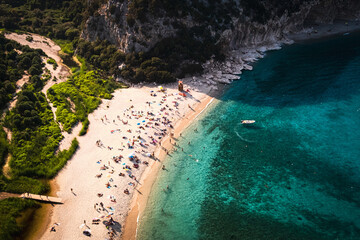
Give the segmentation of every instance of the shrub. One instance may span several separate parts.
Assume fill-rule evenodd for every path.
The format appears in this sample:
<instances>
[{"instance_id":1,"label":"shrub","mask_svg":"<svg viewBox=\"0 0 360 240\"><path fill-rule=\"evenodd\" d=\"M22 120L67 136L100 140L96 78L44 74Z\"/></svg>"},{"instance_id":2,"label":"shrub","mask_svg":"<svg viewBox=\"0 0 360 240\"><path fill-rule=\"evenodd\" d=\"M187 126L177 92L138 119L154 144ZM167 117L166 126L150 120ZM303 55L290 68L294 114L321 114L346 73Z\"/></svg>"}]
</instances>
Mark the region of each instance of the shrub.
<instances>
[{"instance_id":1,"label":"shrub","mask_svg":"<svg viewBox=\"0 0 360 240\"><path fill-rule=\"evenodd\" d=\"M26 39L27 41L32 42L33 41L33 37L31 36L27 36Z\"/></svg>"},{"instance_id":2,"label":"shrub","mask_svg":"<svg viewBox=\"0 0 360 240\"><path fill-rule=\"evenodd\" d=\"M85 121L87 115L96 109L101 102L101 98L111 99L111 94L115 89L122 86L121 84L115 82L111 79L105 79L100 76L98 72L92 71L87 72L81 71L74 75L68 81L52 86L48 91L48 96L50 100L57 108L56 112L57 120L62 124L64 131L70 131L73 126L80 121ZM69 99L75 104L75 109L72 109Z\"/></svg>"},{"instance_id":3,"label":"shrub","mask_svg":"<svg viewBox=\"0 0 360 240\"><path fill-rule=\"evenodd\" d=\"M21 194L27 192L37 194L44 194L48 192L50 188L49 184L45 184L40 181L41 180L34 179L27 177L21 176L23 177L16 177L13 179L9 180L2 176L0 180L3 184L3 189L2 187L1 191L16 193L17 193Z\"/></svg>"},{"instance_id":4,"label":"shrub","mask_svg":"<svg viewBox=\"0 0 360 240\"><path fill-rule=\"evenodd\" d=\"M69 149L68 150L64 150L58 153L57 158L56 156L56 161L54 161L54 166L51 167L46 175L47 178L51 178L55 176L58 172L58 171L62 169L67 162L67 161L71 159L71 158L74 154L78 148L79 143L78 142L76 138L74 138Z\"/></svg>"},{"instance_id":5,"label":"shrub","mask_svg":"<svg viewBox=\"0 0 360 240\"><path fill-rule=\"evenodd\" d=\"M89 126L90 121L89 123L89 121L87 117L82 123L83 125L81 131L79 132L79 136L82 136L86 134Z\"/></svg>"},{"instance_id":6,"label":"shrub","mask_svg":"<svg viewBox=\"0 0 360 240\"><path fill-rule=\"evenodd\" d=\"M51 58L50 57L47 61L48 64L52 64L53 65L53 69L56 70L58 66L57 62L53 59Z\"/></svg>"}]
</instances>

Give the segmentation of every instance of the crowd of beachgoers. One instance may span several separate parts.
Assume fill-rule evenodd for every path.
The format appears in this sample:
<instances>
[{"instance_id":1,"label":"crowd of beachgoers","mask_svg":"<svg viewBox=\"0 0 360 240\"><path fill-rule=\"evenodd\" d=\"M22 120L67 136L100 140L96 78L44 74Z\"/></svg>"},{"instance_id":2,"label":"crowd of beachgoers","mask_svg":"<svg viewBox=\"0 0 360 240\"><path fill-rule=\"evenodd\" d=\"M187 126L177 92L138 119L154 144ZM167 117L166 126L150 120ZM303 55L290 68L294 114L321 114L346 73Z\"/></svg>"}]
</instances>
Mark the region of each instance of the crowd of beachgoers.
<instances>
[{"instance_id":1,"label":"crowd of beachgoers","mask_svg":"<svg viewBox=\"0 0 360 240\"><path fill-rule=\"evenodd\" d=\"M121 237L126 216L130 208L131 200L134 193L140 194L141 176L145 169L156 163L161 165L161 169L166 170L158 151L162 151L170 155L172 151L181 151L182 147L173 136L175 124L180 120L186 119L189 112L194 112L194 107L202 101L207 95L208 91L186 85L183 92L178 91L176 83L163 86L135 86L128 89L116 90L113 100L104 100L99 109L89 115L90 125L88 133L83 137L78 137L79 143L79 149L55 180L59 187L57 195L63 199L64 204L55 206L52 211L52 215L47 231L43 234L42 239L65 239L76 236L78 240L90 235L98 239L117 239ZM164 138L170 139L171 147L161 144Z\"/></svg>"}]
</instances>

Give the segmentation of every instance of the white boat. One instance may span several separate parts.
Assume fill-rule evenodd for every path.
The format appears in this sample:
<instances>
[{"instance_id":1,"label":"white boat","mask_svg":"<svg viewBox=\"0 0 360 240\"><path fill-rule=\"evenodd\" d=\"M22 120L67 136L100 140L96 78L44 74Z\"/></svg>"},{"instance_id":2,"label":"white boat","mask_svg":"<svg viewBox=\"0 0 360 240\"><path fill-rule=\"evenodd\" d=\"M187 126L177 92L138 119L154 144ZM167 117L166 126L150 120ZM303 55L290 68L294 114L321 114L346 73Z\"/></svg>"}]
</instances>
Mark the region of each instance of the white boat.
<instances>
[{"instance_id":1,"label":"white boat","mask_svg":"<svg viewBox=\"0 0 360 240\"><path fill-rule=\"evenodd\" d=\"M255 123L255 120L241 120L241 123L244 124L251 124Z\"/></svg>"}]
</instances>

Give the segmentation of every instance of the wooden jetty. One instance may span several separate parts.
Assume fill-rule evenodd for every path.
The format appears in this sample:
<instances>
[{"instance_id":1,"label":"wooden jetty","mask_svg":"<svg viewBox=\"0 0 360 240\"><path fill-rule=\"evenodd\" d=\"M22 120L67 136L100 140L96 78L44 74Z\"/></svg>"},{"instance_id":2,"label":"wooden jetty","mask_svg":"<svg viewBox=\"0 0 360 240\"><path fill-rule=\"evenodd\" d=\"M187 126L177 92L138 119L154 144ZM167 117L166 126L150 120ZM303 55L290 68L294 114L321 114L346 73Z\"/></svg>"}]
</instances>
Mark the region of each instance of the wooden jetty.
<instances>
[{"instance_id":1,"label":"wooden jetty","mask_svg":"<svg viewBox=\"0 0 360 240\"><path fill-rule=\"evenodd\" d=\"M44 202L52 203L63 204L62 199L60 198L47 196L43 195L39 195L28 193L24 193L19 196L22 198L31 199Z\"/></svg>"}]
</instances>

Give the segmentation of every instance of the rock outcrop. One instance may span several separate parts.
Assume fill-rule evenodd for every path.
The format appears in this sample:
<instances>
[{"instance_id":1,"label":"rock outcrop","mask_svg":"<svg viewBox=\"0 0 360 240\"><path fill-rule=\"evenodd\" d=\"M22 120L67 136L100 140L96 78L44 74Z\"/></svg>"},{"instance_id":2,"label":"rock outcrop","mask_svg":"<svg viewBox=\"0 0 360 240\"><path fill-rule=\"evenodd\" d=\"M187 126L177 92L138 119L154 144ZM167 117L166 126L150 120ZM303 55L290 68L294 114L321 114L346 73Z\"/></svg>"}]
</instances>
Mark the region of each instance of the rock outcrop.
<instances>
[{"instance_id":1,"label":"rock outcrop","mask_svg":"<svg viewBox=\"0 0 360 240\"><path fill-rule=\"evenodd\" d=\"M220 1L212 0L174 0L170 1L162 0L108 0L98 11L95 15L89 18L82 33L82 37L91 41L105 39L114 44L125 53L133 52L148 51L165 39L173 37L182 38L181 34L185 32L190 34L195 41L210 42L215 46L219 46L226 56L226 61L217 61L210 59L202 64L204 71L203 75L192 79L202 84L214 85L216 83L228 84L235 79L239 79L242 70L252 70L250 63L264 56L264 52L270 49L279 49L282 43L290 43L289 34L303 32L307 36L317 31L311 28L320 24L330 24L337 20L348 21L360 21L360 0L266 0L262 1L246 0L224 0ZM191 58L184 61L191 62Z\"/></svg>"},{"instance_id":2,"label":"rock outcrop","mask_svg":"<svg viewBox=\"0 0 360 240\"><path fill-rule=\"evenodd\" d=\"M192 11L172 16L165 12L168 10L160 5L165 1L154 1L160 4L155 10L162 14L156 14L150 10L150 1L140 1L108 0L86 23L82 37L92 41L99 39L105 39L116 45L124 52L138 51L147 51L162 39L176 35L179 28L188 28L199 27L208 29L225 51L262 44L274 43L284 39L287 33L299 31L306 27L322 23L332 23L335 19L352 20L360 18L360 1L356 0L298 0L292 1L268 0L255 4L248 0L224 0L217 4L215 8L235 9L234 11L226 13L222 16L217 13L216 19L196 17L193 13L206 14L214 14L210 12L205 12L201 7L209 7L213 1L209 0L200 1L202 5L196 5L190 1L183 1L187 8ZM137 7L142 10L144 21L138 16L130 18L131 10ZM137 6L131 2L140 2L145 6Z\"/></svg>"}]
</instances>

